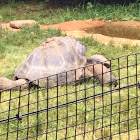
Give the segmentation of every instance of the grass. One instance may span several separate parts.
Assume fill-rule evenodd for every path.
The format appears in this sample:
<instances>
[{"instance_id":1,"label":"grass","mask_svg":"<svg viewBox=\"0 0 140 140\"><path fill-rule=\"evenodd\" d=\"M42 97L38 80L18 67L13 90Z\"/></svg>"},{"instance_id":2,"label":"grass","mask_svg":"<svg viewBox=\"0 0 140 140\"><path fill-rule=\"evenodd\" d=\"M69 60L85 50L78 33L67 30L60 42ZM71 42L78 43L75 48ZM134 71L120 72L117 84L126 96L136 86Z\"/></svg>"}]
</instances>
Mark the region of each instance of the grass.
<instances>
[{"instance_id":1,"label":"grass","mask_svg":"<svg viewBox=\"0 0 140 140\"><path fill-rule=\"evenodd\" d=\"M140 9L139 11L140 6L139 3L132 3L128 5L103 5L99 3L94 4L90 3L86 4L88 5L84 7L70 7L66 6L64 7L60 7L58 6L57 8L53 9L52 8L55 4L53 6L47 5L48 4L42 2L38 3L34 3L36 2L32 3L22 3L2 4L0 6L0 13L1 21L4 22L8 22L12 20L23 19L33 19L37 21L42 24L51 24L58 23L71 20L89 20L87 19L98 20L102 19L105 20L111 20L115 21L122 20L135 20L139 21L140 19Z\"/></svg>"},{"instance_id":2,"label":"grass","mask_svg":"<svg viewBox=\"0 0 140 140\"><path fill-rule=\"evenodd\" d=\"M35 139L36 135L46 133L47 126L49 132L47 136L49 140L55 140L56 138L61 139L66 137L71 137L70 140L74 139L73 135L77 134L76 138L79 140L83 139L90 140L93 136L93 128L96 138L107 137L103 139L109 140L110 133L112 133L112 139L117 140L120 138L124 140L131 139L138 139L137 135L140 134L139 129L137 132L137 128L140 124L140 119L135 117L140 115L139 103L140 91L135 87L122 90L117 90L113 93L109 90L113 87L104 86L103 89L96 80L94 88L93 86L93 79L91 79L76 87L71 85L45 90L42 89L38 92L32 88L29 95L27 90L25 90L20 93L17 91L9 91L1 93L0 114L0 120L10 117L16 116L20 111L20 114L24 114L22 121L22 123L18 123L18 120L13 120L9 122L0 123L0 139L5 139L8 137L9 140L14 139L24 139L28 137L34 137L30 140ZM86 20L91 18L94 20L100 19L109 20L140 20L139 4L121 5L107 5L105 6L98 3L94 6L89 2L86 8L68 7L53 9L47 9L44 3L31 4L23 3L13 3L15 4L0 5L0 14L2 22L6 22L17 19L34 19L43 24L49 24L72 20ZM33 50L49 37L64 35L58 30L50 29L46 30L42 30L37 26L29 28L24 28L18 32L12 32L3 28L3 35L0 41L0 77L7 77L11 79L13 78L14 72L17 67ZM122 87L128 84L135 84L140 78L140 56L138 53L137 58L137 67L133 64L136 64L136 56L133 55L112 60L112 66L113 74L118 78L125 78L120 81L120 86ZM101 44L91 38L79 38L78 40L82 41L87 47L86 57L96 54L101 54L110 59L123 55L132 53L139 52L139 46L131 46L127 45L121 46L115 46L111 44L107 45ZM79 99L100 94L101 96L103 91L108 93L107 95L92 98L71 104L63 106L57 109L57 104L65 104L68 102L72 102ZM26 113L47 108L47 107L52 108L50 110L26 116ZM46 139L46 134L37 136L39 140L42 140ZM56 128L60 129L56 136ZM57 101L56 96L60 96ZM74 127L75 123L77 123L77 127ZM78 113L77 118L74 114ZM138 75L136 78L136 71ZM77 135L82 133L84 135ZM128 74L130 77L127 79ZM128 65L128 68L124 68ZM87 89L85 92L85 86ZM127 64L127 59L129 60ZM66 126L68 127L66 131Z\"/></svg>"},{"instance_id":3,"label":"grass","mask_svg":"<svg viewBox=\"0 0 140 140\"><path fill-rule=\"evenodd\" d=\"M49 37L58 36L62 35L60 31L58 30L51 29L47 30L40 30L38 26L36 26L32 28L25 28L19 32L16 32L16 33L6 30L3 32L3 36L1 40L0 41L0 56L1 64L0 64L2 69L1 70L0 77L4 75L9 77L12 78L13 76L14 71L17 66L17 64L20 64L32 51L36 46L38 46ZM22 52L22 57L20 57L21 55ZM10 65L12 62L12 68L11 65Z\"/></svg>"},{"instance_id":4,"label":"grass","mask_svg":"<svg viewBox=\"0 0 140 140\"><path fill-rule=\"evenodd\" d=\"M49 89L48 91L42 90L36 93L36 89L31 89L31 93L29 95L27 90L21 91L20 104L19 101L19 92L13 91L9 92L9 91L1 93L1 102L0 109L1 111L0 120L8 117L8 115L11 117L17 115L19 110L20 114L26 114L28 111L31 112L38 110L47 108L47 100L45 99L49 98L48 107L53 108L58 104L62 104L76 100L76 93L77 95L77 99L85 98L86 97L96 95L103 92L108 91L107 95L89 99L85 103L85 100L73 104L69 104L69 106L64 106L58 109L52 109L48 110L48 115L46 111L44 112L38 113L38 115L34 114L28 117L23 117L22 123L18 123L18 121L14 120L8 123L0 123L0 133L5 135L0 135L0 139L6 139L7 136L6 131L12 132L8 136L9 140L18 138L19 139L23 139L27 137L35 136L46 132L47 122L48 120L48 129L49 133L47 135L50 140L54 140L56 137L56 128L60 129L57 133L58 139L64 138L66 133L66 129L62 129L67 125L69 127L67 130L67 136L70 137L74 135L83 133L83 135L76 136L78 140L83 139L84 135L84 132L89 131L89 132L85 134L85 139L90 139L94 136L92 131L94 126L96 138L106 137L110 135L110 130L114 135L112 139L116 140L120 137L125 140L129 136L133 139L137 139L137 131L132 129L137 129L137 123L136 115L140 116L140 112L139 108L135 109L138 105L140 93L138 89L136 93L136 87L126 89L112 93L110 91L110 87L106 86L102 89L102 87L95 82L96 87L93 88L92 79L76 87L77 91L75 93L75 87L70 85L67 88L66 86L62 87ZM7 30L3 30L3 35L0 41L0 66L1 70L0 77L7 77L11 79L17 66L38 46L49 37L62 35L60 31L52 29L46 30L40 30L38 26L35 26L31 28L24 28L18 32L12 32ZM100 44L91 38L82 38L78 40L83 42L87 46L87 50L86 57L90 56L94 54L101 54L110 59L123 55L140 51L139 50L139 46L130 46L126 45L122 46L114 46L111 44L107 45ZM128 65L129 65L128 69L123 67L127 66L127 57L122 57L119 61L120 65L118 66L118 59L112 60L112 69L114 69L113 74L119 79L119 71L120 73L120 78L125 78L120 81L120 86L126 86L128 81L132 84L136 83L136 66L132 65L137 61L135 55L133 55L128 57L129 62ZM45 134L37 137L41 140L47 139ZM137 74L140 74L140 64L137 67ZM117 133L128 131L128 130L133 130L129 132L117 135ZM137 56L138 63L140 63L140 55ZM75 118L76 110L79 115ZM132 77L127 79L127 74ZM59 97L57 101L57 89ZM77 121L77 127L73 126ZM27 129L29 126L29 133L27 133ZM128 117L133 120L128 121ZM120 71L116 68L121 67ZM86 85L87 91L84 91ZM8 112L10 106L10 115ZM36 101L39 101L38 105L37 105ZM30 107L28 107L28 103L30 103ZM47 96L46 92L48 92L48 97ZM17 107L20 105L20 109ZM94 118L97 121L93 121ZM112 125L110 128L110 122ZM137 78L139 81L139 76ZM116 113L121 111L121 113ZM67 116L69 117L67 121ZM104 117L102 121L102 116ZM57 123L57 118L59 119ZM104 126L103 130L101 128ZM18 133L17 132L18 128L19 129ZM74 139L73 137L69 139Z\"/></svg>"}]
</instances>

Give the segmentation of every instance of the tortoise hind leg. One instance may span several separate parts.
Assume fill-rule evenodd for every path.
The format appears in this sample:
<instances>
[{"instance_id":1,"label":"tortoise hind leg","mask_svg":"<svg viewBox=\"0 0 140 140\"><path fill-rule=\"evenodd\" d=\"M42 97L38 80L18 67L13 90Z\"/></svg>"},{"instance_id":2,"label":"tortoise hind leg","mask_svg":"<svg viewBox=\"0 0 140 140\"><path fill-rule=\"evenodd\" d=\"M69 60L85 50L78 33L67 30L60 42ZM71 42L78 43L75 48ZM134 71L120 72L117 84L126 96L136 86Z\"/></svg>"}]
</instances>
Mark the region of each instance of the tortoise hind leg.
<instances>
[{"instance_id":1,"label":"tortoise hind leg","mask_svg":"<svg viewBox=\"0 0 140 140\"><path fill-rule=\"evenodd\" d=\"M14 81L4 77L3 77L1 78L0 79L0 90L8 89L13 88L15 90L25 89L28 88L28 84L25 84L28 82L24 79L19 79Z\"/></svg>"}]
</instances>

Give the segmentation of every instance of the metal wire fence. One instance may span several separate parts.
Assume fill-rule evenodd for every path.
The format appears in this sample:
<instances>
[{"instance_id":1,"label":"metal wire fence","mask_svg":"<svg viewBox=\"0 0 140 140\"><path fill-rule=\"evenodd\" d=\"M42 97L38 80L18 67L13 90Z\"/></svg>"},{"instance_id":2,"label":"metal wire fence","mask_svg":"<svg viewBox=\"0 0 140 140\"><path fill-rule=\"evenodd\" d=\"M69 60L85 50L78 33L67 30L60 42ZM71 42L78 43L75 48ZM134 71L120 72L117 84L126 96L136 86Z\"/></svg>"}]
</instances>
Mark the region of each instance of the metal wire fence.
<instances>
[{"instance_id":1,"label":"metal wire fence","mask_svg":"<svg viewBox=\"0 0 140 140\"><path fill-rule=\"evenodd\" d=\"M139 91L140 83L139 84L140 76L140 53L136 53L129 55L123 56L110 60L110 66L109 70L117 79L118 84L117 87L106 85L108 84L103 85L98 82L95 78L94 74L90 77L84 77L78 81L76 78L72 82L68 82L68 76L69 72L65 72L65 77L64 75L65 82L59 86L59 78L63 78L59 74L55 75L52 75L56 77L56 81L55 85L49 86L49 80L52 76L46 78L46 88L41 88L38 86L35 87L29 86L28 90L21 90L22 86L21 86L19 91L14 91L13 89L1 90L0 93L0 140L9 139L18 139L22 140L26 139L53 140L73 139L82 140L82 139L89 140L102 139L111 140L129 140L127 139L133 140L140 139L140 133L139 129L140 121L140 89ZM37 85L39 85L41 79L34 81L29 83L30 86L34 82ZM83 81L78 84L74 84L80 81ZM77 69L72 71L76 73Z\"/></svg>"}]
</instances>

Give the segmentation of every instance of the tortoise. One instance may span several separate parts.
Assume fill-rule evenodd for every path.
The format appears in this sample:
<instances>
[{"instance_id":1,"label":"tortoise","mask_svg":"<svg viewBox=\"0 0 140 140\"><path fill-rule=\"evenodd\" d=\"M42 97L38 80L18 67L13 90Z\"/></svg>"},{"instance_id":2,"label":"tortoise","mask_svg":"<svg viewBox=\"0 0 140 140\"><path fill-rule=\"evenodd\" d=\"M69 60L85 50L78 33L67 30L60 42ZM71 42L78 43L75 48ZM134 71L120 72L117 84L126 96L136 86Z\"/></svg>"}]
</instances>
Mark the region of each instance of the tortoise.
<instances>
[{"instance_id":1,"label":"tortoise","mask_svg":"<svg viewBox=\"0 0 140 140\"><path fill-rule=\"evenodd\" d=\"M0 88L1 90L9 88L13 88L18 90L20 85L22 85L22 89L26 88L30 85L28 84L31 80L34 85L38 85L40 87L44 87L48 86L49 87L73 82L73 81L81 79L83 77L93 76L97 78L100 82L102 84L103 84L107 83L116 85L117 82L115 77L110 73L108 69L110 65L109 61L102 55L94 55L88 58L85 57L85 55L87 48L83 43L70 36L64 36L66 37L60 36L62 37L55 37L49 38L33 51L18 67L15 72L14 76L14 80L10 80L10 79L4 77L0 78ZM37 79L41 79L38 82ZM93 67L94 64L94 69Z\"/></svg>"}]
</instances>

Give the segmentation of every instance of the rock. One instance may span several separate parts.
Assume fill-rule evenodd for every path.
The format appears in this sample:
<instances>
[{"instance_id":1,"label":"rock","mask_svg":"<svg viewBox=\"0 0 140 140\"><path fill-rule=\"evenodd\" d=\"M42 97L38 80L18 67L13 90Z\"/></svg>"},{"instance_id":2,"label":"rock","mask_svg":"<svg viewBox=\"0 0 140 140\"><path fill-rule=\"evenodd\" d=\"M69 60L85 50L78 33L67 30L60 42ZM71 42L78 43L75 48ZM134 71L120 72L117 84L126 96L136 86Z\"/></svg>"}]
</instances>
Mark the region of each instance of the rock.
<instances>
[{"instance_id":1,"label":"rock","mask_svg":"<svg viewBox=\"0 0 140 140\"><path fill-rule=\"evenodd\" d=\"M18 29L28 26L32 26L38 23L34 20L14 20L16 21L11 21L10 24L11 27L14 28Z\"/></svg>"}]
</instances>

